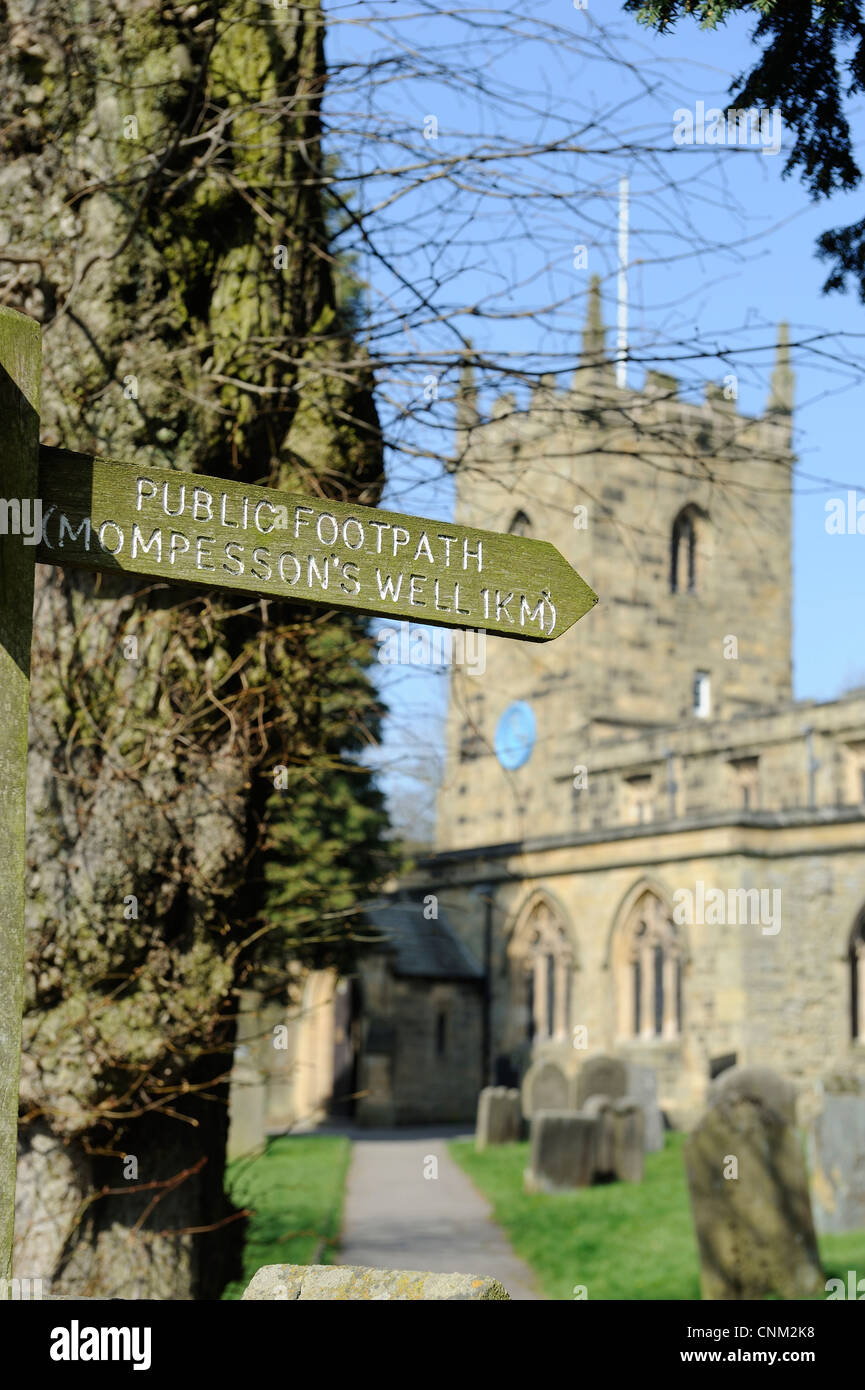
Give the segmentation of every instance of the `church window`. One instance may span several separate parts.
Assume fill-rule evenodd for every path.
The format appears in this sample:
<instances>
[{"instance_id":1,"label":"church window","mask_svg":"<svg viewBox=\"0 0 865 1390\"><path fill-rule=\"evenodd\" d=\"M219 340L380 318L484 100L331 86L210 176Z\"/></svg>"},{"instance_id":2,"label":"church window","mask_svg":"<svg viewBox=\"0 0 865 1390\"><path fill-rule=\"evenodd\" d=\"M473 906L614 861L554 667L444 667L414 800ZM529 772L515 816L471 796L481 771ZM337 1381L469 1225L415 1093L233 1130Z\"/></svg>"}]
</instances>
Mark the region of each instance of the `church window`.
<instances>
[{"instance_id":1,"label":"church window","mask_svg":"<svg viewBox=\"0 0 865 1390\"><path fill-rule=\"evenodd\" d=\"M689 506L682 510L676 517L673 523L670 547L670 593L694 593L697 589L697 549L696 508Z\"/></svg>"},{"instance_id":2,"label":"church window","mask_svg":"<svg viewBox=\"0 0 865 1390\"><path fill-rule=\"evenodd\" d=\"M694 716L700 718L708 718L711 711L711 693L709 672L697 671L694 676L692 696L692 711Z\"/></svg>"},{"instance_id":3,"label":"church window","mask_svg":"<svg viewBox=\"0 0 865 1390\"><path fill-rule=\"evenodd\" d=\"M759 758L754 757L732 759L730 765L733 781L733 800L737 808L748 810L756 810L759 806L758 784L759 770Z\"/></svg>"},{"instance_id":4,"label":"church window","mask_svg":"<svg viewBox=\"0 0 865 1390\"><path fill-rule=\"evenodd\" d=\"M564 925L551 903L545 897L536 897L518 922L508 948L509 963L512 975L512 1000L522 1016L522 1023L517 1024L518 1034L530 1041L547 1039L563 1041L569 1037L571 1010L571 976L573 969L573 951Z\"/></svg>"},{"instance_id":5,"label":"church window","mask_svg":"<svg viewBox=\"0 0 865 1390\"><path fill-rule=\"evenodd\" d=\"M642 824L650 822L653 818L653 780L651 774L639 774L625 779L627 800L626 811L626 822L634 824Z\"/></svg>"},{"instance_id":6,"label":"church window","mask_svg":"<svg viewBox=\"0 0 865 1390\"><path fill-rule=\"evenodd\" d=\"M526 969L523 979L525 995L526 1038L531 1043L536 1033L534 1010L534 981L533 972Z\"/></svg>"},{"instance_id":7,"label":"church window","mask_svg":"<svg viewBox=\"0 0 865 1390\"><path fill-rule=\"evenodd\" d=\"M436 1052L438 1057L444 1057L446 1052L447 1036L447 1016L445 1012L441 1011L437 1013L436 1024Z\"/></svg>"},{"instance_id":8,"label":"church window","mask_svg":"<svg viewBox=\"0 0 865 1390\"><path fill-rule=\"evenodd\" d=\"M531 536L532 529L530 520L527 514L523 510L518 510L513 517L508 529L510 534L523 537Z\"/></svg>"},{"instance_id":9,"label":"church window","mask_svg":"<svg viewBox=\"0 0 865 1390\"><path fill-rule=\"evenodd\" d=\"M680 1035L682 1027L682 942L667 907L655 894L647 890L636 903L618 936L615 960L618 1030L621 1037L674 1039Z\"/></svg>"},{"instance_id":10,"label":"church window","mask_svg":"<svg viewBox=\"0 0 865 1390\"><path fill-rule=\"evenodd\" d=\"M852 801L853 805L865 803L865 742L861 741L846 744L846 761L848 773L848 791L844 801Z\"/></svg>"},{"instance_id":11,"label":"church window","mask_svg":"<svg viewBox=\"0 0 865 1390\"><path fill-rule=\"evenodd\" d=\"M654 1031L656 1036L661 1036L663 1032L665 1006L664 993L664 970L665 960L663 947L659 944L654 945Z\"/></svg>"}]
</instances>

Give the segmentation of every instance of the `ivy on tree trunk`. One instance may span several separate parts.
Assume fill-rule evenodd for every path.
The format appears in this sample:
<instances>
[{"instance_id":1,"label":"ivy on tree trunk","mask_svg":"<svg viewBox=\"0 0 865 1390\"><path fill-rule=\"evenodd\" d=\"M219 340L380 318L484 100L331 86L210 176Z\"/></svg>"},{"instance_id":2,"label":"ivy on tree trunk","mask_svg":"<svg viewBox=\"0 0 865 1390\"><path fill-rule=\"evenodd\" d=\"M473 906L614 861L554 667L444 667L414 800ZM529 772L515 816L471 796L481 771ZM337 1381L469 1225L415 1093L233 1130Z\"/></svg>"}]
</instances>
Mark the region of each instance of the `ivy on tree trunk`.
<instances>
[{"instance_id":1,"label":"ivy on tree trunk","mask_svg":"<svg viewBox=\"0 0 865 1390\"><path fill-rule=\"evenodd\" d=\"M366 673L372 649L364 620L268 602L191 593L57 566L37 574L28 801L28 959L22 1076L16 1273L52 1279L55 1291L147 1298L216 1297L232 1272L238 1226L222 1192L227 1088L239 988L285 989L289 962L345 965L361 902L384 869L382 799L357 754L377 738L381 711ZM5 112L0 142L1 301L39 318L44 327L43 441L132 462L375 503L381 487L381 446L368 363L352 339L347 277L330 259L320 106L325 82L324 25L317 0L282 8L250 0L168 7L157 0L42 0L36 6L0 5L0 70Z\"/></svg>"}]
</instances>

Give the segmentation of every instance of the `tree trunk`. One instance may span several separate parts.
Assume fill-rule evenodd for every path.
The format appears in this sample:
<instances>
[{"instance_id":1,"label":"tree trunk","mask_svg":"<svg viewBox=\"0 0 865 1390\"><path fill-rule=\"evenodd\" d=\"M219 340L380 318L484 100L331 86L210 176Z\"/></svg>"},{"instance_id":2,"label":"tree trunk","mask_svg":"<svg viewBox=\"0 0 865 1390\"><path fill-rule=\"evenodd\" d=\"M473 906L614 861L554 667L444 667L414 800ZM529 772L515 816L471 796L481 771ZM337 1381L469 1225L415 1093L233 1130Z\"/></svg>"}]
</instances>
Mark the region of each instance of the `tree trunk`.
<instances>
[{"instance_id":1,"label":"tree trunk","mask_svg":"<svg viewBox=\"0 0 865 1390\"><path fill-rule=\"evenodd\" d=\"M350 617L328 619L329 656L321 651L322 620L286 606L215 598L59 568L41 568L37 580L28 790L29 944L21 1092L18 1274L53 1280L55 1291L156 1298L215 1297L231 1275L240 1223L229 1223L223 1188L226 1106L237 991L261 964L261 945L248 945L267 913L261 847L271 811L270 767L291 757L303 776L293 796L325 804L347 723L323 717L329 693L354 682L355 723L375 725L378 709L361 667L369 659L366 629ZM43 441L153 467L214 474L375 502L381 483L381 453L369 376L344 326L328 257L318 107L324 83L323 26L317 0L284 9L248 0L167 8L160 0L38 0L33 6L0 5L0 77L6 113L0 155L0 295L44 323ZM368 774L350 783L356 810L344 805L344 777L333 797L359 840L344 867L340 906L366 891L383 818ZM322 915L331 880L324 874L286 914L286 922ZM277 941L270 967L284 978L288 948ZM281 836L283 858L313 851Z\"/></svg>"}]
</instances>

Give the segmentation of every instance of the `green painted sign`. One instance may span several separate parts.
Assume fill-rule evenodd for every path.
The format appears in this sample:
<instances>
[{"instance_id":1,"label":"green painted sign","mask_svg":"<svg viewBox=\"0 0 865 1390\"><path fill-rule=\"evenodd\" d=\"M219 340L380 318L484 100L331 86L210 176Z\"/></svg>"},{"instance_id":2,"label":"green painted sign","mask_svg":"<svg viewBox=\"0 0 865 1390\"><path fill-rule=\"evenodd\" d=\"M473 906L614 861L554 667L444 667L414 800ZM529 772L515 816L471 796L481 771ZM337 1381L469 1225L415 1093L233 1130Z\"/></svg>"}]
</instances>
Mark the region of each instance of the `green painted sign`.
<instances>
[{"instance_id":1,"label":"green painted sign","mask_svg":"<svg viewBox=\"0 0 865 1390\"><path fill-rule=\"evenodd\" d=\"M39 562L145 575L172 583L299 600L445 626L482 629L507 637L540 641L558 637L597 603L597 596L550 543L176 471L142 467L44 447L40 450L39 493L42 504L42 540L36 551Z\"/></svg>"}]
</instances>

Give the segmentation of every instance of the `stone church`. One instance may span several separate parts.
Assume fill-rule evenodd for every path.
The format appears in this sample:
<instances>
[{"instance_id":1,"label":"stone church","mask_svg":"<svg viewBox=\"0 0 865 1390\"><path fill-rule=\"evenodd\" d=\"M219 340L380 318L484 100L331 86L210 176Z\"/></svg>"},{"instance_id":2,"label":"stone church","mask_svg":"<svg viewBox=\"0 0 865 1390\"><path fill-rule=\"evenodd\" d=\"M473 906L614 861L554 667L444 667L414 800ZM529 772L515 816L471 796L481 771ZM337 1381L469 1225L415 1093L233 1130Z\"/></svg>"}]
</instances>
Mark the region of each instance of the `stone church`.
<instances>
[{"instance_id":1,"label":"stone church","mask_svg":"<svg viewBox=\"0 0 865 1390\"><path fill-rule=\"evenodd\" d=\"M445 773L438 797L436 847L394 897L400 939L361 966L351 1089L359 1120L470 1119L480 1084L518 1084L533 1060L554 1057L570 1075L599 1050L654 1068L669 1123L692 1124L711 1078L731 1064L770 1064L816 1096L829 1073L865 1077L865 691L825 703L793 701L791 644L791 500L793 377L783 329L766 407L759 417L740 413L732 378L697 402L679 397L675 378L651 371L639 390L618 388L593 287L578 368L567 389L543 377L526 404L506 395L481 419L470 371L463 374L454 460L457 523L551 540L601 597L597 606L562 637L544 645L487 637L484 671L455 668L451 673ZM321 1110L333 1080L328 1023L315 1092ZM823 526L822 502L815 502L814 526ZM379 905L370 915L389 934Z\"/></svg>"}]
</instances>

